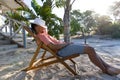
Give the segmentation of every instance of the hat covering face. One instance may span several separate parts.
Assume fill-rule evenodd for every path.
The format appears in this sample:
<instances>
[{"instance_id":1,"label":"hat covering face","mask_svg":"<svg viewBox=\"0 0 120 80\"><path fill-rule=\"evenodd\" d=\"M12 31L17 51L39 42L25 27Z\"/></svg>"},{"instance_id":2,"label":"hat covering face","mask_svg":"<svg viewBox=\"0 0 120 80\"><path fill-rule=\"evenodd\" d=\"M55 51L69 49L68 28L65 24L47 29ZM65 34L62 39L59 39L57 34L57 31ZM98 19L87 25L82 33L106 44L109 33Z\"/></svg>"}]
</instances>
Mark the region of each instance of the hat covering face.
<instances>
[{"instance_id":1,"label":"hat covering face","mask_svg":"<svg viewBox=\"0 0 120 80\"><path fill-rule=\"evenodd\" d=\"M47 29L47 27L45 23L45 21L40 18L37 18L34 20L35 21L31 23L34 24L35 24Z\"/></svg>"}]
</instances>

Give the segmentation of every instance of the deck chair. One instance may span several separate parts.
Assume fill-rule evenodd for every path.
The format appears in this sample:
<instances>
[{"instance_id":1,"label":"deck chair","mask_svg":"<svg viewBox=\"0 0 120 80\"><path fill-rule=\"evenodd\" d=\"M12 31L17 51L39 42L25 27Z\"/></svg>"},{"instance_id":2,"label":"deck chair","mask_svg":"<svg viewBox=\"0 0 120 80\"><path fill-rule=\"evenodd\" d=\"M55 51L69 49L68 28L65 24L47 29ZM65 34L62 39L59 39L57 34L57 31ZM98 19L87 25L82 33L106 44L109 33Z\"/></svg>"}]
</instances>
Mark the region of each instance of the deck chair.
<instances>
[{"instance_id":1,"label":"deck chair","mask_svg":"<svg viewBox=\"0 0 120 80\"><path fill-rule=\"evenodd\" d=\"M46 66L56 63L60 63L66 67L68 71L72 73L73 75L77 75L76 62L72 59L79 56L79 54L76 54L65 57L61 57L57 55L54 51L47 46L41 41L40 40L39 38L40 44L37 45L37 47L36 51L35 51L33 56L30 62L28 67L22 70L23 71L27 71L40 68ZM39 40L38 39L34 33L33 33L29 27L25 26L22 27L29 33L29 34L33 36L35 40ZM40 53L41 54L43 55L39 58L41 59L36 60L38 59L36 59L39 53L41 49L44 49L43 53ZM64 61L68 60L72 62L74 66L75 67L70 67L68 63L67 63ZM47 51L51 53L49 54L53 55L46 58L45 56L47 53L46 54ZM37 63L41 63L42 64L37 64Z\"/></svg>"}]
</instances>

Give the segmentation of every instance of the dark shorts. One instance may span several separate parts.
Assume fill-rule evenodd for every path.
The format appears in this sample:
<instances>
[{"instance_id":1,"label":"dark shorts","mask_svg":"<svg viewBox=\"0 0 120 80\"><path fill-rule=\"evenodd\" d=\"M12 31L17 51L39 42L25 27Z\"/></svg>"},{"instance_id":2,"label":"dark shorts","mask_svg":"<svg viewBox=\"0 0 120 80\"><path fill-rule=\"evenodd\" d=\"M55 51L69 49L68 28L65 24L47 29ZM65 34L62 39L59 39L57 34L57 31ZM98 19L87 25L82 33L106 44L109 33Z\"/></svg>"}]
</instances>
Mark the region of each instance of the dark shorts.
<instances>
[{"instance_id":1,"label":"dark shorts","mask_svg":"<svg viewBox=\"0 0 120 80\"><path fill-rule=\"evenodd\" d=\"M86 47L82 44L76 43L72 43L74 44L71 44L65 47L60 50L59 50L57 54L62 57L71 56L69 55L76 54L83 54L84 52L84 48Z\"/></svg>"}]
</instances>

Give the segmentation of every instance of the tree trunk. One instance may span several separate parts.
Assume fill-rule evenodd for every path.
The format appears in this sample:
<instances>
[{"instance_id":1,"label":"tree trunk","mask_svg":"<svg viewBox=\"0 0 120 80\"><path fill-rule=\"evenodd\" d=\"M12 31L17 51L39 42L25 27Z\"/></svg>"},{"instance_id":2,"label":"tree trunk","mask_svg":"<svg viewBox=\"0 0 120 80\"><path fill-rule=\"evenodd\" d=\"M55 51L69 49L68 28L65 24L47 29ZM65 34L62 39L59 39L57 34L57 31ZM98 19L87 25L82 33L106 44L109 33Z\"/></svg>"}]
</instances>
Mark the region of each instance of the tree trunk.
<instances>
[{"instance_id":1,"label":"tree trunk","mask_svg":"<svg viewBox=\"0 0 120 80\"><path fill-rule=\"evenodd\" d=\"M65 2L66 6L65 9L64 13L65 11L63 20L64 26L64 41L66 42L70 42L70 12L71 8L70 1L72 0L66 0L66 4Z\"/></svg>"}]
</instances>

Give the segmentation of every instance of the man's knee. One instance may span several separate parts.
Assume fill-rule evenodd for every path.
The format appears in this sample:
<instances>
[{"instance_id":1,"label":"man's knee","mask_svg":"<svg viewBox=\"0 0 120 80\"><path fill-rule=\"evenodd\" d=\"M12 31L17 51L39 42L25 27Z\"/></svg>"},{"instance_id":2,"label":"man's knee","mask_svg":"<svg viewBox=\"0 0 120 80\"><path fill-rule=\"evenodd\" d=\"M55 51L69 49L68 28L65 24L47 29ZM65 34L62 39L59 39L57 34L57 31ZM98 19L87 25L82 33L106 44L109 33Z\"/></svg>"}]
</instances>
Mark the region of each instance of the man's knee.
<instances>
[{"instance_id":1,"label":"man's knee","mask_svg":"<svg viewBox=\"0 0 120 80\"><path fill-rule=\"evenodd\" d=\"M94 51L94 48L90 46L85 46L85 53L90 53Z\"/></svg>"}]
</instances>

